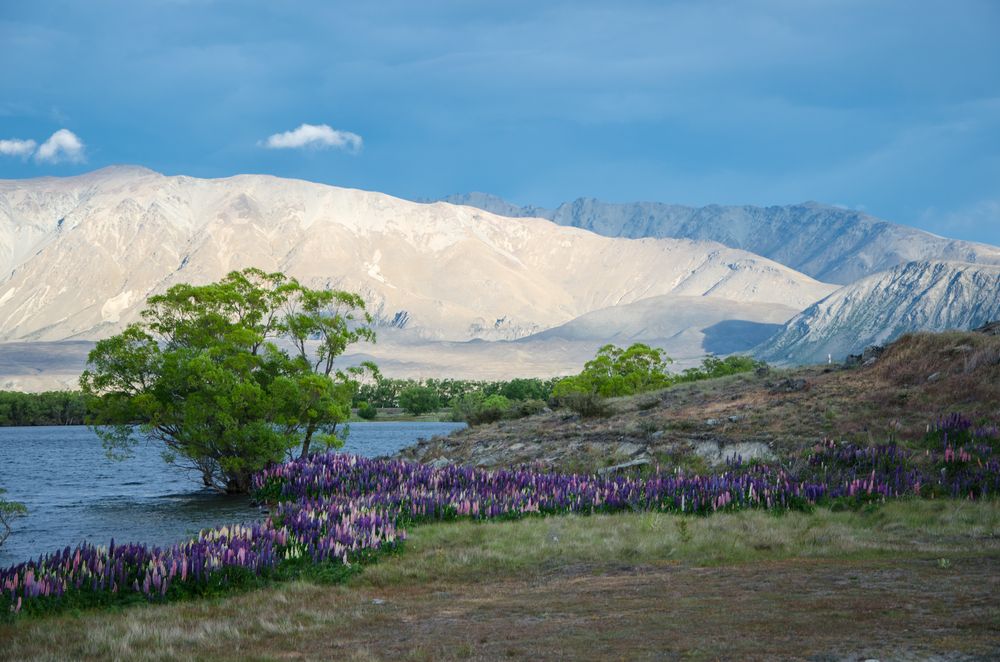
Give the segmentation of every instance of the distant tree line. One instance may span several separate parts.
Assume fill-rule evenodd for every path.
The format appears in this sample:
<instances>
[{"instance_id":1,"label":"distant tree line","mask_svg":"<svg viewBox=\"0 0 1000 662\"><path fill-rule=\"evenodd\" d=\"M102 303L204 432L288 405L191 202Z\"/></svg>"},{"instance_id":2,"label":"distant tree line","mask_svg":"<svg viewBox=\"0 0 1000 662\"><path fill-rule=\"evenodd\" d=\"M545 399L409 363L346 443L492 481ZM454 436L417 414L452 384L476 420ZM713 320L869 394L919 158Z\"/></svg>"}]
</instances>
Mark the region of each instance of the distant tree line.
<instances>
[{"instance_id":1,"label":"distant tree line","mask_svg":"<svg viewBox=\"0 0 1000 662\"><path fill-rule=\"evenodd\" d=\"M81 392L65 391L54 391L39 393L25 393L9 391L0 391L0 426L84 425L87 410L86 397Z\"/></svg>"},{"instance_id":2,"label":"distant tree line","mask_svg":"<svg viewBox=\"0 0 1000 662\"><path fill-rule=\"evenodd\" d=\"M373 380L360 384L354 398L354 406L358 407L363 403L380 408L403 408L409 410L406 404L425 403L436 403L426 412L449 406L455 400L474 393L487 397L499 395L513 401L546 400L551 396L553 387L558 379L519 378L507 381L494 381L449 379L401 379L379 376Z\"/></svg>"}]
</instances>

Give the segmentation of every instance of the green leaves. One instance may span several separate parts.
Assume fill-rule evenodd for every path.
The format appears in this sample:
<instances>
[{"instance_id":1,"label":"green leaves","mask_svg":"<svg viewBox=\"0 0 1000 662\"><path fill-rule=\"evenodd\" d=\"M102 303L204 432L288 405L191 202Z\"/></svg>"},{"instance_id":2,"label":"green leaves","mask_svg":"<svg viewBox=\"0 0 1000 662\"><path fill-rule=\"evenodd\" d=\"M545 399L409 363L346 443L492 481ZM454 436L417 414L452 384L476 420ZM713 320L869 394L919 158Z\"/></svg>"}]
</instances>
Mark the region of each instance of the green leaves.
<instances>
[{"instance_id":1,"label":"green leaves","mask_svg":"<svg viewBox=\"0 0 1000 662\"><path fill-rule=\"evenodd\" d=\"M558 398L571 394L582 394L591 393L604 397L618 397L666 387L672 383L672 379L666 367L673 362L662 350L640 343L636 343L625 349L609 344L602 347L591 361L587 362L580 375L563 379L554 386L553 395Z\"/></svg>"},{"instance_id":2,"label":"green leaves","mask_svg":"<svg viewBox=\"0 0 1000 662\"><path fill-rule=\"evenodd\" d=\"M355 373L335 371L334 360L353 342L375 339L363 300L355 294L327 289L313 290L282 274L246 268L209 285L179 284L149 299L140 324L131 325L121 335L99 342L88 358L88 369L81 378L81 389L93 398L89 420L112 455L126 454L141 432L163 442L171 455L201 473L205 485L227 491L247 491L251 473L291 455L297 449L306 455L314 437L327 446L341 443L335 428L349 418L351 401L357 386Z\"/></svg>"}]
</instances>

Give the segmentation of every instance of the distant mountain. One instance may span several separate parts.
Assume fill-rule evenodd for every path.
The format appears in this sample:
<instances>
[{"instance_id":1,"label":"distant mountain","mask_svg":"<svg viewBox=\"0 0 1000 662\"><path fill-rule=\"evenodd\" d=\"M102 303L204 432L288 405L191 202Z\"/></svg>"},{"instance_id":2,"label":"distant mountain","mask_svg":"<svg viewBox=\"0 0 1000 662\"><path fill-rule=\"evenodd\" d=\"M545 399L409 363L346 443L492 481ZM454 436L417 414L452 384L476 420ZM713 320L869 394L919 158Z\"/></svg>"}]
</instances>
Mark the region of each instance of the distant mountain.
<instances>
[{"instance_id":1,"label":"distant mountain","mask_svg":"<svg viewBox=\"0 0 1000 662\"><path fill-rule=\"evenodd\" d=\"M520 207L489 194L473 193L444 197L447 202L475 207L505 216L546 218L562 225L583 228L610 237L668 237L715 241L769 258L824 282L847 284L861 278L911 261L938 260L1000 265L1000 247L944 238L913 228L888 222L858 211L811 202L787 206L719 206L693 207L647 202L617 204L584 198L549 209L531 206Z\"/></svg>"},{"instance_id":2,"label":"distant mountain","mask_svg":"<svg viewBox=\"0 0 1000 662\"><path fill-rule=\"evenodd\" d=\"M909 331L941 331L951 329L969 329L1000 318L1000 267L962 263L921 261L909 263L865 278L842 288L808 308L787 323L784 329L757 349L758 355L767 360L796 363L823 362L830 356L839 361L851 353L857 353L869 345L886 343Z\"/></svg>"},{"instance_id":3,"label":"distant mountain","mask_svg":"<svg viewBox=\"0 0 1000 662\"><path fill-rule=\"evenodd\" d=\"M648 298L632 303L590 312L562 325L538 333L517 342L561 340L574 342L587 341L600 344L613 343L623 346L636 342L642 342L662 347L672 356L688 358L710 354L726 354L749 351L781 329L784 323L800 312L794 308L774 303L749 303L706 297L664 295Z\"/></svg>"},{"instance_id":4,"label":"distant mountain","mask_svg":"<svg viewBox=\"0 0 1000 662\"><path fill-rule=\"evenodd\" d=\"M0 341L90 339L108 336L136 318L148 296L179 282L209 283L231 270L251 266L282 270L314 285L328 285L359 292L366 298L380 325L427 340L516 339L562 324L589 312L667 294L760 304L777 304L800 310L831 292L834 288L767 259L713 242L682 239L631 240L605 237L538 219L514 219L448 203L418 204L382 194L266 176L245 175L215 180L164 176L143 168L107 168L84 176L0 182Z\"/></svg>"}]
</instances>

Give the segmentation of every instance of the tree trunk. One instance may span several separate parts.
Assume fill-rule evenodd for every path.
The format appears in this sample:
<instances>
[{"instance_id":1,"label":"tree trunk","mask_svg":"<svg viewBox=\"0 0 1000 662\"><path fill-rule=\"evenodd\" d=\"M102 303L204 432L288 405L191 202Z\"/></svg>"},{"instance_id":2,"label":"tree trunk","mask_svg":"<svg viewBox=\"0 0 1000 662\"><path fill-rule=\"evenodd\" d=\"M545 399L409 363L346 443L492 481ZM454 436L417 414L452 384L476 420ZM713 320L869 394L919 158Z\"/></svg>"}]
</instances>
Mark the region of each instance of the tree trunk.
<instances>
[{"instance_id":1,"label":"tree trunk","mask_svg":"<svg viewBox=\"0 0 1000 662\"><path fill-rule=\"evenodd\" d=\"M312 438L316 430L316 426L314 424L310 423L307 427L303 442L302 449L300 455L300 459L304 458L308 455L310 448Z\"/></svg>"}]
</instances>

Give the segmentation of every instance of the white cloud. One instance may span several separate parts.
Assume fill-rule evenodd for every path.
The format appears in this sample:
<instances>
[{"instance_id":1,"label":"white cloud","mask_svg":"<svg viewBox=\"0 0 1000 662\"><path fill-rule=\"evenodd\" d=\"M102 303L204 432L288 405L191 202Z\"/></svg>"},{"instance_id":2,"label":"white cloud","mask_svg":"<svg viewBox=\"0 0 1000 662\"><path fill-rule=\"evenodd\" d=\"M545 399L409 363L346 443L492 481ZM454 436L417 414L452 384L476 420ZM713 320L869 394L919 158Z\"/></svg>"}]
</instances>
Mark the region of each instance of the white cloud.
<instances>
[{"instance_id":1,"label":"white cloud","mask_svg":"<svg viewBox=\"0 0 1000 662\"><path fill-rule=\"evenodd\" d=\"M33 153L36 146L36 141L28 139L27 140L17 139L5 139L0 141L0 155L9 156L17 156L26 157Z\"/></svg>"},{"instance_id":2,"label":"white cloud","mask_svg":"<svg viewBox=\"0 0 1000 662\"><path fill-rule=\"evenodd\" d=\"M79 162L84 161L84 144L74 133L66 129L60 129L54 133L43 143L39 146L34 158L39 162L46 162L57 163L62 161Z\"/></svg>"},{"instance_id":3,"label":"white cloud","mask_svg":"<svg viewBox=\"0 0 1000 662\"><path fill-rule=\"evenodd\" d=\"M351 132L334 129L327 125L317 125L303 124L294 130L273 134L260 144L270 149L323 148L334 148L356 153L361 150L363 143L361 136Z\"/></svg>"}]
</instances>

